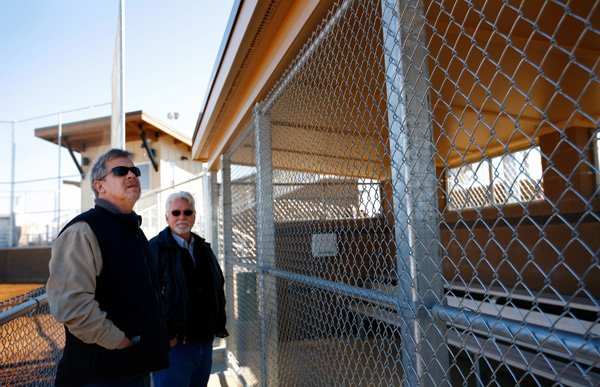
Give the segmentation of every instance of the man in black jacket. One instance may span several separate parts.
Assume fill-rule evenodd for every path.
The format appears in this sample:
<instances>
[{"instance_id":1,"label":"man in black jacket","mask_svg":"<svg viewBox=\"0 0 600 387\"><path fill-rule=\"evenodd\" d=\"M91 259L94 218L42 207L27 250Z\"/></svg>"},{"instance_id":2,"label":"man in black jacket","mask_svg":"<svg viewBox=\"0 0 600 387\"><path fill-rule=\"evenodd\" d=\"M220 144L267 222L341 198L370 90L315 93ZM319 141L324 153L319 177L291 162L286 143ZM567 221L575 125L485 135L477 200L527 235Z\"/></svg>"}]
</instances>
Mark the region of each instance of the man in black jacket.
<instances>
[{"instance_id":1,"label":"man in black jacket","mask_svg":"<svg viewBox=\"0 0 600 387\"><path fill-rule=\"evenodd\" d=\"M212 364L212 346L214 338L228 336L225 326L226 321L225 312L224 281L223 275L209 243L191 231L195 221L195 201L190 193L181 191L169 196L166 203L166 219L168 226L150 241L153 260L152 270L159 283L171 344L171 350L169 354L170 368L152 374L155 386L206 386L210 375Z\"/></svg>"}]
</instances>

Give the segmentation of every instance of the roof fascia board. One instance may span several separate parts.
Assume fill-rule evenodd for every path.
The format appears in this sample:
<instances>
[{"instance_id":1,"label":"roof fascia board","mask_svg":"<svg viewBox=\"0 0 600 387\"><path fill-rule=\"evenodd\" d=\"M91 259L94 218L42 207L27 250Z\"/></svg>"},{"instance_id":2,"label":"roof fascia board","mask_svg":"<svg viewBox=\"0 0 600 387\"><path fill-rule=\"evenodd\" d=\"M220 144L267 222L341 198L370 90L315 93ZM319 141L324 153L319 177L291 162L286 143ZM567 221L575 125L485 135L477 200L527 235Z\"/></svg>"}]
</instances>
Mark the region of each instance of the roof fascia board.
<instances>
[{"instance_id":1,"label":"roof fascia board","mask_svg":"<svg viewBox=\"0 0 600 387\"><path fill-rule=\"evenodd\" d=\"M231 34L240 10L241 0L235 0L230 15L221 43L213 68L202 105L202 108L198 117L192 138L195 138L199 130L199 125L202 120L207 103L214 89L215 79L220 70L223 61L223 57L231 39Z\"/></svg>"},{"instance_id":2,"label":"roof fascia board","mask_svg":"<svg viewBox=\"0 0 600 387\"><path fill-rule=\"evenodd\" d=\"M202 132L203 139L195 139L192 154L195 158L202 152L203 160L208 161L209 170L215 170L220 167L220 155L231 140L239 126L251 111L258 98L263 94L267 93L273 79L279 77L293 58L289 55L294 43L307 27L312 28L322 20L311 20L317 10L321 10L330 2L319 2L308 0L295 1L286 16L286 21L280 26L260 60L250 85L244 90L245 94L243 99L244 103L238 107L234 112L233 118L224 125L227 129L214 144L209 147L205 143L208 133ZM213 111L207 111L208 115L204 115L204 131L208 125L208 118ZM215 90L223 90L216 86Z\"/></svg>"},{"instance_id":3,"label":"roof fascia board","mask_svg":"<svg viewBox=\"0 0 600 387\"><path fill-rule=\"evenodd\" d=\"M239 127L252 111L253 107L260 97L261 93L265 94L270 91L272 78L279 78L296 55L294 51L292 58L287 57L291 48L306 26L310 25L312 30L322 19L315 21L314 26L310 24L311 18L318 9L322 8L324 2L320 2L308 0L296 1L286 17L287 22L283 24L271 42L255 72L253 85L248 89L244 99L244 104L239 107L233 120L226 126L227 130L210 152L208 160L208 169L214 171L220 167L221 155L234 137Z\"/></svg>"},{"instance_id":4,"label":"roof fascia board","mask_svg":"<svg viewBox=\"0 0 600 387\"><path fill-rule=\"evenodd\" d=\"M192 143L190 139L182 134L172 129L162 122L149 115L143 112L141 117L142 121L151 125L168 135L188 146L191 147Z\"/></svg>"},{"instance_id":5,"label":"roof fascia board","mask_svg":"<svg viewBox=\"0 0 600 387\"><path fill-rule=\"evenodd\" d=\"M259 7L258 0L252 1L243 1L242 6L237 9L237 14L233 28L225 51L218 66L218 71L211 86L211 93L208 97L196 127L193 139L192 154L192 158L202 158L207 156L199 154L205 145L208 136L207 129L210 118L214 112L220 98L220 91L223 90L226 83L233 74L232 70L235 64L243 57L243 53L240 49L244 41L246 32L249 27L254 15Z\"/></svg>"},{"instance_id":6,"label":"roof fascia board","mask_svg":"<svg viewBox=\"0 0 600 387\"><path fill-rule=\"evenodd\" d=\"M150 125L155 129L190 147L192 144L191 139L180 133L169 128L167 125L141 110L126 113L126 124L129 121L141 121ZM111 116L106 116L62 124L63 137L69 134L71 130L79 130L83 126L87 126L91 125L95 126L104 125L110 128L110 120ZM48 127L36 128L34 131L34 135L39 138L45 139L51 136L55 136L58 132L58 125L46 126Z\"/></svg>"}]
</instances>

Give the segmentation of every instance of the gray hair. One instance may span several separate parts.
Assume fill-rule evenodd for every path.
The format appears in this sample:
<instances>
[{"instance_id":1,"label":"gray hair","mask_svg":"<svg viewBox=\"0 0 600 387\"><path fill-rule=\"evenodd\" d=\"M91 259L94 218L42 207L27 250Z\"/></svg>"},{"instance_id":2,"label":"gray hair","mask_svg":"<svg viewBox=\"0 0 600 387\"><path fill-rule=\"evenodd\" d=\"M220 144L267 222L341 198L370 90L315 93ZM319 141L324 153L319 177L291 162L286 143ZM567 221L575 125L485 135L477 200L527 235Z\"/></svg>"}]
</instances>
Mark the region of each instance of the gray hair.
<instances>
[{"instance_id":1,"label":"gray hair","mask_svg":"<svg viewBox=\"0 0 600 387\"><path fill-rule=\"evenodd\" d=\"M95 198L98 198L98 193L95 188L94 184L95 182L103 179L109 172L105 165L107 161L117 158L127 158L133 161L133 153L126 150L121 149L113 148L98 157L91 170L90 176L90 180L91 188L94 194Z\"/></svg>"},{"instance_id":2,"label":"gray hair","mask_svg":"<svg viewBox=\"0 0 600 387\"><path fill-rule=\"evenodd\" d=\"M170 207L172 202L179 199L183 199L187 201L194 211L195 211L195 201L193 197L189 192L184 191L181 191L170 194L166 201L166 210L167 214L170 210Z\"/></svg>"}]
</instances>

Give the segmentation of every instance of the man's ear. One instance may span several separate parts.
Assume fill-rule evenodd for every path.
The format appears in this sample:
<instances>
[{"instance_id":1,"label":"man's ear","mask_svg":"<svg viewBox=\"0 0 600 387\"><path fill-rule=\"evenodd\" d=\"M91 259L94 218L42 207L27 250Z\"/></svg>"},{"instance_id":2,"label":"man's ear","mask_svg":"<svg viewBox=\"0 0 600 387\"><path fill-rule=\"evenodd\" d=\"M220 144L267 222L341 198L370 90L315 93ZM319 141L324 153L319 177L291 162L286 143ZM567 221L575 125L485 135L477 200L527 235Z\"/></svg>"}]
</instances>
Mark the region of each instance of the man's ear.
<instances>
[{"instance_id":1,"label":"man's ear","mask_svg":"<svg viewBox=\"0 0 600 387\"><path fill-rule=\"evenodd\" d=\"M168 224L168 214L166 213L165 215L165 219Z\"/></svg>"},{"instance_id":2,"label":"man's ear","mask_svg":"<svg viewBox=\"0 0 600 387\"><path fill-rule=\"evenodd\" d=\"M101 180L98 180L94 182L94 187L96 191L98 194L105 193L105 189L104 188Z\"/></svg>"}]
</instances>

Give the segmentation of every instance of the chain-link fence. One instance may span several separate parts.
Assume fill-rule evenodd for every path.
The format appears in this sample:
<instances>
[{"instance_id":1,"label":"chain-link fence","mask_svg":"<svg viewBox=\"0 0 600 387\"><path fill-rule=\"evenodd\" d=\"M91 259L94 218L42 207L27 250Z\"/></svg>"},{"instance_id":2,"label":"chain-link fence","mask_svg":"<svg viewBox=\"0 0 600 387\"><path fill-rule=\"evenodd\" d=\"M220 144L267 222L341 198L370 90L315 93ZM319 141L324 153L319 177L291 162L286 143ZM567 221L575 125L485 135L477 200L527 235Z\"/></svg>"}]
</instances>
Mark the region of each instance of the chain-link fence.
<instances>
[{"instance_id":1,"label":"chain-link fence","mask_svg":"<svg viewBox=\"0 0 600 387\"><path fill-rule=\"evenodd\" d=\"M257 105L245 131L224 156L222 167L222 249L226 264L230 361L249 385L597 385L600 381L600 307L598 122L600 102L599 62L600 58L599 1L523 1L501 0L357 1L339 1L264 102Z\"/></svg>"},{"instance_id":2,"label":"chain-link fence","mask_svg":"<svg viewBox=\"0 0 600 387\"><path fill-rule=\"evenodd\" d=\"M64 328L50 315L44 286L26 294L1 302L2 310L0 314L0 385L7 386L27 385L44 386L53 386L56 370L64 345Z\"/></svg>"},{"instance_id":3,"label":"chain-link fence","mask_svg":"<svg viewBox=\"0 0 600 387\"><path fill-rule=\"evenodd\" d=\"M598 2L451 1L346 1L339 1L265 101L257 106L245 132L224 157L221 186L221 252L226 260L230 360L248 385L595 385L600 382L599 219L598 109L600 88L597 72L599 54ZM2 312L2 384L51 383L62 343L62 327L49 317L43 295Z\"/></svg>"}]
</instances>

